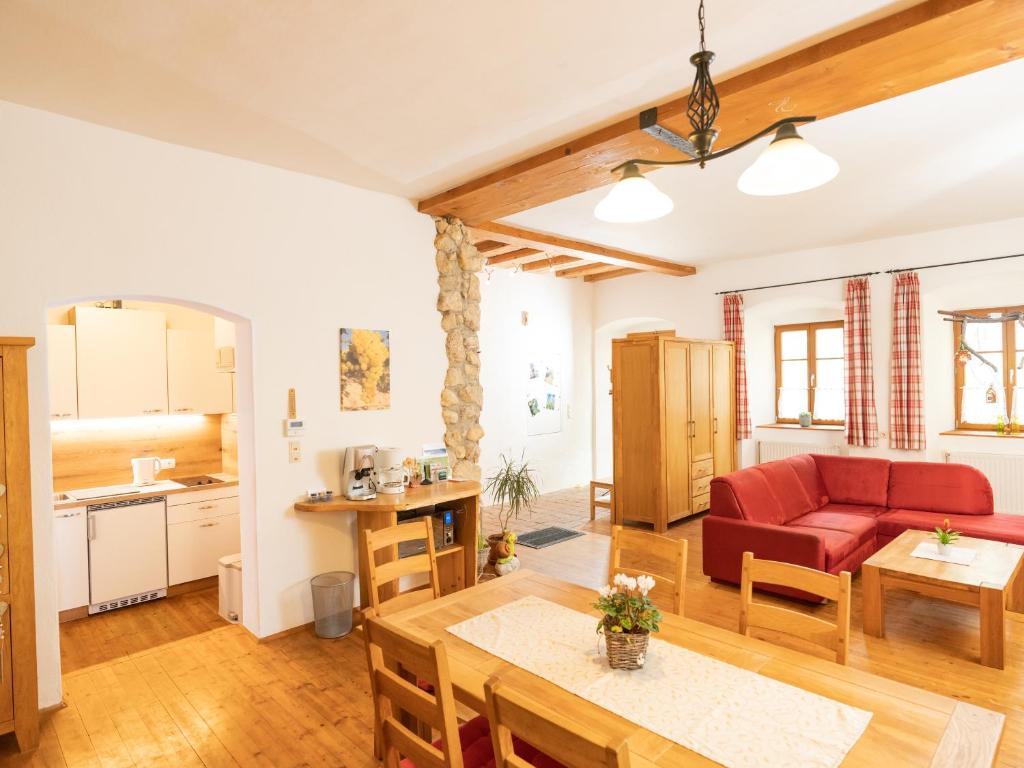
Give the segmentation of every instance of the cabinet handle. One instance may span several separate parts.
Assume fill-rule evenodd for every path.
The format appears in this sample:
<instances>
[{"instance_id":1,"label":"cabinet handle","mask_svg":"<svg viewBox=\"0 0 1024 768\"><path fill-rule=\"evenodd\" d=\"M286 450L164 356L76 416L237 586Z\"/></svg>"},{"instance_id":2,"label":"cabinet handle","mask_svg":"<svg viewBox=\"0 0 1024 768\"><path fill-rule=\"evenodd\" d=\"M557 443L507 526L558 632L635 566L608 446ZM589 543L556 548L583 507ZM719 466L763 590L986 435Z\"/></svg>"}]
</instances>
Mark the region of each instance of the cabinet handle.
<instances>
[{"instance_id":1,"label":"cabinet handle","mask_svg":"<svg viewBox=\"0 0 1024 768\"><path fill-rule=\"evenodd\" d=\"M198 510L202 511L214 509L215 505L210 504L208 505L203 505L198 507Z\"/></svg>"},{"instance_id":2,"label":"cabinet handle","mask_svg":"<svg viewBox=\"0 0 1024 768\"><path fill-rule=\"evenodd\" d=\"M177 413L189 413L193 411L195 409L191 408L179 408L175 409L176 414Z\"/></svg>"},{"instance_id":3,"label":"cabinet handle","mask_svg":"<svg viewBox=\"0 0 1024 768\"><path fill-rule=\"evenodd\" d=\"M713 421L713 433L716 434L718 433L718 418L714 416Z\"/></svg>"},{"instance_id":4,"label":"cabinet handle","mask_svg":"<svg viewBox=\"0 0 1024 768\"><path fill-rule=\"evenodd\" d=\"M218 523L216 522L208 522L210 523L205 523L200 525L199 527L204 528L212 527L218 525Z\"/></svg>"},{"instance_id":5,"label":"cabinet handle","mask_svg":"<svg viewBox=\"0 0 1024 768\"><path fill-rule=\"evenodd\" d=\"M87 519L87 540L94 540L96 537L95 518L90 515Z\"/></svg>"},{"instance_id":6,"label":"cabinet handle","mask_svg":"<svg viewBox=\"0 0 1024 768\"><path fill-rule=\"evenodd\" d=\"M54 516L57 518L71 518L79 516L83 513L81 512L76 512L72 513L67 513Z\"/></svg>"}]
</instances>

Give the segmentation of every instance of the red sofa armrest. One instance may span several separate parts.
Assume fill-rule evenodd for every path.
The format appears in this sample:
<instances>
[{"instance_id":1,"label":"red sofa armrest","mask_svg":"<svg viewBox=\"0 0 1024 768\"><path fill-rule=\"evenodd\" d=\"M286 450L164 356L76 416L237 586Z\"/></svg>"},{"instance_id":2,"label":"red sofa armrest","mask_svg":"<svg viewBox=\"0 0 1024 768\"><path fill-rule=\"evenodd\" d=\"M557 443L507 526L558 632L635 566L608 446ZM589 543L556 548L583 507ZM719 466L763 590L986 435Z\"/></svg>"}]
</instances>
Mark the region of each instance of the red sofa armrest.
<instances>
[{"instance_id":1,"label":"red sofa armrest","mask_svg":"<svg viewBox=\"0 0 1024 768\"><path fill-rule=\"evenodd\" d=\"M822 539L810 532L793 530L782 526L710 515L703 520L703 572L712 579L736 584L740 584L742 556L745 551L752 551L757 558L787 562L824 571L826 563L825 545ZM784 588L771 588L765 587L765 591L806 599L820 600L804 593Z\"/></svg>"}]
</instances>

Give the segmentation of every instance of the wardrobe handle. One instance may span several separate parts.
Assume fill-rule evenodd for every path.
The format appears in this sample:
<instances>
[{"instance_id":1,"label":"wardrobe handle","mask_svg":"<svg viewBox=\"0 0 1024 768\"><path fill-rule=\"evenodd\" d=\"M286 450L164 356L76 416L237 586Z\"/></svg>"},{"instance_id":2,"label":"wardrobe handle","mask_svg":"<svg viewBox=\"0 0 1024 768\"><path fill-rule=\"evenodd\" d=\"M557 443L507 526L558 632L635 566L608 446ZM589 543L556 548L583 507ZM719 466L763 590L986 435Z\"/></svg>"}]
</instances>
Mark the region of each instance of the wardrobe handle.
<instances>
[{"instance_id":1,"label":"wardrobe handle","mask_svg":"<svg viewBox=\"0 0 1024 768\"><path fill-rule=\"evenodd\" d=\"M718 418L714 416L713 421L713 433L716 434L718 433Z\"/></svg>"}]
</instances>

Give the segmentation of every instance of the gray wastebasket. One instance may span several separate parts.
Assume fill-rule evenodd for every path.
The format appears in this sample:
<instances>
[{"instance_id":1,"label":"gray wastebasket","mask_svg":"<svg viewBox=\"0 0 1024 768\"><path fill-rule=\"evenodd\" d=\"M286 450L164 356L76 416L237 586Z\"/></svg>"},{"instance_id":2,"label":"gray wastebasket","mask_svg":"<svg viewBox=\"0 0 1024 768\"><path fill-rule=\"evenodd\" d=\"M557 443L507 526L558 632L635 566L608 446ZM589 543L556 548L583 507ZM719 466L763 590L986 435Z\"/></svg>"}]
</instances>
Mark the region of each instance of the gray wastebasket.
<instances>
[{"instance_id":1,"label":"gray wastebasket","mask_svg":"<svg viewBox=\"0 0 1024 768\"><path fill-rule=\"evenodd\" d=\"M335 571L321 574L311 578L311 585L316 635L322 638L336 638L349 634L352 628L352 614L354 602L354 588L355 574L344 571Z\"/></svg>"}]
</instances>

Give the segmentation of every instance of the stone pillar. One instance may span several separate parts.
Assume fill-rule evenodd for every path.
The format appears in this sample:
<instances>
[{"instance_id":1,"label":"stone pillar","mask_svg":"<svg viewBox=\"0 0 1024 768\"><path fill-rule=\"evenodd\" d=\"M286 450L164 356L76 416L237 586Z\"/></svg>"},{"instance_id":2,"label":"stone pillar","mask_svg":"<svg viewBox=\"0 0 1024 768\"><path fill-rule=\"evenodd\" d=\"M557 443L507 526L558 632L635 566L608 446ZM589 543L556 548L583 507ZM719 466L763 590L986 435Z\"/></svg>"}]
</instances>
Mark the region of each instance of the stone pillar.
<instances>
[{"instance_id":1,"label":"stone pillar","mask_svg":"<svg viewBox=\"0 0 1024 768\"><path fill-rule=\"evenodd\" d=\"M483 401L483 392L480 382L480 365L478 331L480 327L480 285L477 273L481 270L483 262L464 225L458 218L435 216L436 234L435 243L439 290L437 308L441 315L441 325L446 334L446 350L448 366L441 398L442 415L446 430L444 435L453 473L460 478L480 480L479 443L484 434L479 422Z\"/></svg>"}]
</instances>

